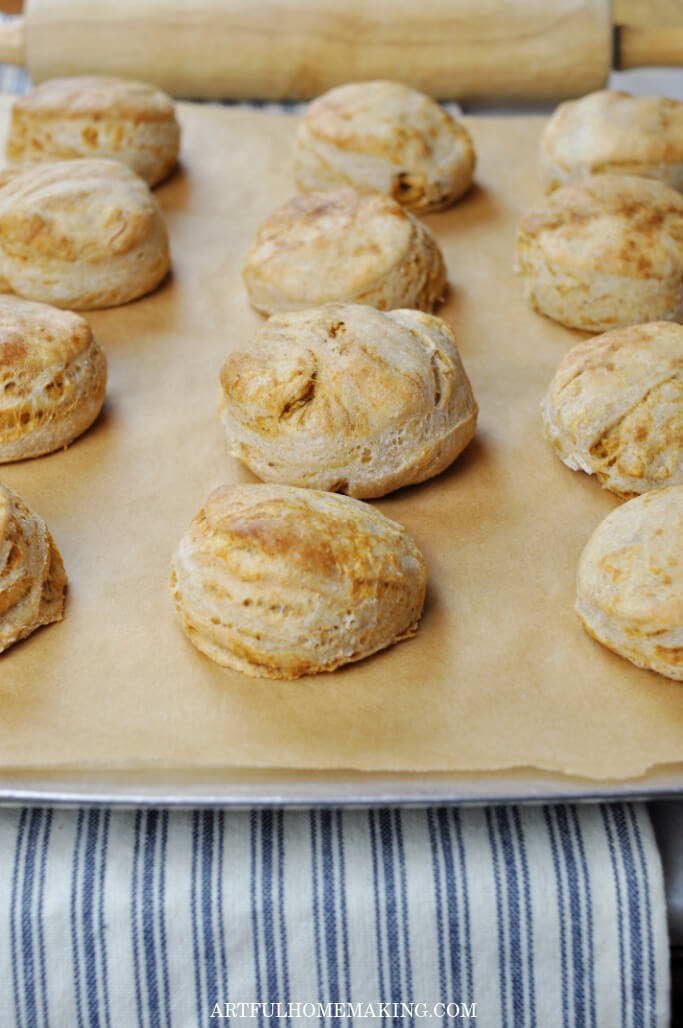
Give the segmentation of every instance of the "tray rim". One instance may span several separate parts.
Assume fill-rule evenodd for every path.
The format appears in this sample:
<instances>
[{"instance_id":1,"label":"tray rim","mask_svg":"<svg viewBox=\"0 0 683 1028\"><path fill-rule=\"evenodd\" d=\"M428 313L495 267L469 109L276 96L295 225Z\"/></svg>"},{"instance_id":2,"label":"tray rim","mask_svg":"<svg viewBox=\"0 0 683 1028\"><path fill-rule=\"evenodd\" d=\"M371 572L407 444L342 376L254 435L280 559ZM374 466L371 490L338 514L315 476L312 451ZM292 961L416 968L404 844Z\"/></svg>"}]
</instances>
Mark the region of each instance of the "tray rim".
<instances>
[{"instance_id":1,"label":"tray rim","mask_svg":"<svg viewBox=\"0 0 683 1028\"><path fill-rule=\"evenodd\" d=\"M110 768L51 769L3 771L0 775L0 807L31 805L82 806L104 805L185 808L334 807L521 804L626 801L683 797L683 764L655 768L642 777L628 780L590 780L523 768L473 774L441 772L418 773L341 771L333 772L264 768L156 768L114 771Z\"/></svg>"}]
</instances>

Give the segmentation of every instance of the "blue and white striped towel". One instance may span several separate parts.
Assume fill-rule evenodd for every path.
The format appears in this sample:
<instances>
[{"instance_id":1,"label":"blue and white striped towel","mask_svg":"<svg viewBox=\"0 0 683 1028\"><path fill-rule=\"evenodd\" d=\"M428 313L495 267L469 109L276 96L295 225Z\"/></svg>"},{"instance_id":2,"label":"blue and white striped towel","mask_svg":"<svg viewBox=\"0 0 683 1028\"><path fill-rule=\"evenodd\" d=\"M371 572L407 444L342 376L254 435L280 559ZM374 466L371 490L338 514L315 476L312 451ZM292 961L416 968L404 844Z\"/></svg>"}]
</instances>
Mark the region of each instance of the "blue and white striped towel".
<instances>
[{"instance_id":1,"label":"blue and white striped towel","mask_svg":"<svg viewBox=\"0 0 683 1028\"><path fill-rule=\"evenodd\" d=\"M224 812L18 809L0 813L0 958L3 1026L73 1028L156 1026L183 1028L216 1025L470 1025L517 1028L664 1028L668 1023L668 951L661 870L647 811L640 805L528 807Z\"/></svg>"}]
</instances>

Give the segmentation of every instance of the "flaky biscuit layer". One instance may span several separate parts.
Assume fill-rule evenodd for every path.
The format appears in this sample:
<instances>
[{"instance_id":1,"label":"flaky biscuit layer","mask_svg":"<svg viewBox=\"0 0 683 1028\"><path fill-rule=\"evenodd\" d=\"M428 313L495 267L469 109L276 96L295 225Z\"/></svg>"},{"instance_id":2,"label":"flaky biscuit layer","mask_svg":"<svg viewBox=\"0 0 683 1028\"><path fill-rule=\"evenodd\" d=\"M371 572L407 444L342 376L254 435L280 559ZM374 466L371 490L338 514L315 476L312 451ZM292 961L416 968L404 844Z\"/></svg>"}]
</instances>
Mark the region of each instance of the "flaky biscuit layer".
<instances>
[{"instance_id":1,"label":"flaky biscuit layer","mask_svg":"<svg viewBox=\"0 0 683 1028\"><path fill-rule=\"evenodd\" d=\"M312 193L295 197L272 214L260 228L246 258L242 276L252 305L265 314L304 309L335 301L367 304L382 310L411 307L431 312L444 297L446 289L446 273L444 261L435 239L427 228L392 199L375 192L360 191L350 187L333 191Z\"/></svg>"},{"instance_id":2,"label":"flaky biscuit layer","mask_svg":"<svg viewBox=\"0 0 683 1028\"><path fill-rule=\"evenodd\" d=\"M293 679L305 674L332 670L351 661L357 661L416 633L424 599L427 575L422 555L403 528L360 500L316 490L263 484L227 487L215 490L184 536L172 560L171 589L180 623L192 643L214 661L253 677Z\"/></svg>"},{"instance_id":3,"label":"flaky biscuit layer","mask_svg":"<svg viewBox=\"0 0 683 1028\"><path fill-rule=\"evenodd\" d=\"M18 495L0 483L0 652L32 633L36 628L62 619L67 580L61 557L43 520L29 508Z\"/></svg>"},{"instance_id":4,"label":"flaky biscuit layer","mask_svg":"<svg viewBox=\"0 0 683 1028\"><path fill-rule=\"evenodd\" d=\"M167 233L159 205L144 181L119 162L93 159L32 165L20 174L12 175L0 189L0 286L23 297L70 309L88 309L119 305L137 298L154 289L167 274L170 264Z\"/></svg>"},{"instance_id":5,"label":"flaky biscuit layer","mask_svg":"<svg viewBox=\"0 0 683 1028\"><path fill-rule=\"evenodd\" d=\"M683 680L683 485L673 485L627 501L605 518L591 537L580 558L577 579L576 611L590 634L600 642L639 666L651 669L676 680Z\"/></svg>"},{"instance_id":6,"label":"flaky biscuit layer","mask_svg":"<svg viewBox=\"0 0 683 1028\"><path fill-rule=\"evenodd\" d=\"M180 141L180 129L176 120L173 102L167 94L149 84L102 76L49 79L14 102L7 144L7 158L13 162L32 162L95 157L120 160L150 185L155 185L168 175L176 164Z\"/></svg>"},{"instance_id":7,"label":"flaky biscuit layer","mask_svg":"<svg viewBox=\"0 0 683 1028\"><path fill-rule=\"evenodd\" d=\"M550 190L584 179L593 174L610 173L637 175L657 179L679 191L683 190L683 104L675 100L654 96L633 96L617 91L602 90L560 105L548 123L541 138L540 155L545 187Z\"/></svg>"},{"instance_id":8,"label":"flaky biscuit layer","mask_svg":"<svg viewBox=\"0 0 683 1028\"><path fill-rule=\"evenodd\" d=\"M614 330L577 344L567 354L559 366L542 405L545 434L561 458L570 468L596 475L605 487L624 498L683 481L683 326L661 322Z\"/></svg>"},{"instance_id":9,"label":"flaky biscuit layer","mask_svg":"<svg viewBox=\"0 0 683 1028\"><path fill-rule=\"evenodd\" d=\"M557 190L534 207L522 220L518 231L516 269L523 279L526 297L534 308L569 327L595 331L659 320L683 321L683 196L669 187L647 178L604 174Z\"/></svg>"},{"instance_id":10,"label":"flaky biscuit layer","mask_svg":"<svg viewBox=\"0 0 683 1028\"><path fill-rule=\"evenodd\" d=\"M97 417L105 398L107 367L106 359L85 320L76 314L9 295L0 295L0 462L7 462L48 453L68 444L84 432Z\"/></svg>"},{"instance_id":11,"label":"flaky biscuit layer","mask_svg":"<svg viewBox=\"0 0 683 1028\"><path fill-rule=\"evenodd\" d=\"M310 104L297 132L295 177L299 188L305 191L335 188L347 185L376 190L393 197L404 207L417 213L442 209L462 196L472 182L476 159L469 132L431 98L403 84L382 81L347 84L331 90Z\"/></svg>"}]
</instances>

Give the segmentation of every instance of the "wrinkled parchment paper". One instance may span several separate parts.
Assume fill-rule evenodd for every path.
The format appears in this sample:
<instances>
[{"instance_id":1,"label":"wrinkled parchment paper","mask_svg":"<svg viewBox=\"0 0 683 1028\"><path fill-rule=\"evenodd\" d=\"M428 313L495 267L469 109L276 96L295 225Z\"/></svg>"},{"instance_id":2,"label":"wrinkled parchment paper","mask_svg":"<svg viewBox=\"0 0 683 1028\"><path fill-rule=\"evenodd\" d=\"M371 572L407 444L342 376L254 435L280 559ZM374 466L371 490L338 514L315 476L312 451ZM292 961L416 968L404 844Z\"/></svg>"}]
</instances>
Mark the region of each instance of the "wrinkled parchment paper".
<instances>
[{"instance_id":1,"label":"wrinkled parchment paper","mask_svg":"<svg viewBox=\"0 0 683 1028\"><path fill-rule=\"evenodd\" d=\"M417 637L347 669L286 683L250 679L216 666L188 643L179 628L168 592L169 555L211 489L223 482L253 480L229 455L216 414L218 372L230 348L247 345L262 320L248 305L240 274L243 257L261 220L294 192L291 155L295 118L259 112L182 104L183 168L157 190L170 230L174 273L156 293L128 306L87 314L109 359L110 378L105 411L93 428L66 451L0 468L0 477L45 518L62 552L70 581L65 620L38 632L0 657L0 764L4 767L188 765L232 765L381 770L490 770L526 765L603 779L636 776L652 765L683 761L683 686L629 664L587 637L573 611L575 570L580 552L596 524L620 502L588 477L564 468L542 437L539 403L561 357L581 336L530 311L512 270L515 224L540 193L535 161L540 119L469 119L479 159L475 188L455 208L426 218L446 254L451 294L439 313L451 322L481 410L477 435L463 456L439 478L375 502L381 511L408 527L424 554L431 574L423 622ZM3 135L10 101L0 108Z\"/></svg>"}]
</instances>

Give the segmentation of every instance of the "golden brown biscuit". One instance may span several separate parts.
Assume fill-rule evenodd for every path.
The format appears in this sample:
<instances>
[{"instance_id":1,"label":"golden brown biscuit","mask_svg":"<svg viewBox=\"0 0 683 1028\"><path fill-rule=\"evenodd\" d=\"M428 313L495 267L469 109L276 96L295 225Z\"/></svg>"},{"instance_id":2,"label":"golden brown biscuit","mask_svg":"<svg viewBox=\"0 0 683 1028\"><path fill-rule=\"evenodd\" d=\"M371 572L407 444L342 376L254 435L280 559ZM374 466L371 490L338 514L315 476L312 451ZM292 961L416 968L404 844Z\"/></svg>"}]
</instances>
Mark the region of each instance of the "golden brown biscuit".
<instances>
[{"instance_id":1,"label":"golden brown biscuit","mask_svg":"<svg viewBox=\"0 0 683 1028\"><path fill-rule=\"evenodd\" d=\"M84 432L96 418L104 402L107 372L106 358L94 338L87 322L79 315L8 295L0 295L0 462L7 462L48 453L68 444Z\"/></svg>"},{"instance_id":2,"label":"golden brown biscuit","mask_svg":"<svg viewBox=\"0 0 683 1028\"><path fill-rule=\"evenodd\" d=\"M37 515L11 490L0 483L0 652L32 633L36 628L62 619L67 580L61 557L43 520Z\"/></svg>"},{"instance_id":3,"label":"golden brown biscuit","mask_svg":"<svg viewBox=\"0 0 683 1028\"><path fill-rule=\"evenodd\" d=\"M246 259L243 275L249 298L255 308L267 314L304 309L335 301L361 303L384 310L412 306L430 313L443 297L446 289L446 270L440 250L430 231L392 199L377 193L346 189L297 196L273 213L260 228Z\"/></svg>"},{"instance_id":4,"label":"golden brown biscuit","mask_svg":"<svg viewBox=\"0 0 683 1028\"><path fill-rule=\"evenodd\" d=\"M181 131L176 120L173 102L167 94L149 84L101 76L72 77L47 80L14 102L7 144L7 158L13 162L53 161L78 158L106 158L121 161L152 186L167 176L177 163Z\"/></svg>"},{"instance_id":5,"label":"golden brown biscuit","mask_svg":"<svg viewBox=\"0 0 683 1028\"><path fill-rule=\"evenodd\" d=\"M469 132L431 98L409 87L395 82L377 81L347 84L333 89L310 103L297 133L295 178L301 191L335 188L347 185L376 190L393 197L404 207L418 213L441 209L451 204L466 192L472 182L475 164L475 154Z\"/></svg>"},{"instance_id":6,"label":"golden brown biscuit","mask_svg":"<svg viewBox=\"0 0 683 1028\"><path fill-rule=\"evenodd\" d=\"M548 123L541 139L540 154L545 187L551 190L597 173L611 173L639 175L657 179L678 190L683 190L683 103L658 96L633 96L620 92L602 90L560 105Z\"/></svg>"},{"instance_id":7,"label":"golden brown biscuit","mask_svg":"<svg viewBox=\"0 0 683 1028\"><path fill-rule=\"evenodd\" d=\"M559 189L534 207L523 219L518 232L516 270L523 278L526 297L536 310L568 326L593 331L657 320L683 320L683 196L669 187L647 178L605 174Z\"/></svg>"},{"instance_id":8,"label":"golden brown biscuit","mask_svg":"<svg viewBox=\"0 0 683 1028\"><path fill-rule=\"evenodd\" d=\"M307 311L273 315L263 327L248 350L231 353L221 372L221 413L232 452L263 480L347 493L358 498L377 497L405 485L423 481L446 468L470 441L476 429L477 407L450 328L439 318L414 310L397 310L385 313L361 305L331 304Z\"/></svg>"},{"instance_id":9,"label":"golden brown biscuit","mask_svg":"<svg viewBox=\"0 0 683 1028\"><path fill-rule=\"evenodd\" d=\"M597 528L583 552L578 568L576 610L586 629L594 638L638 666L654 670L672 679L683 680L683 485L676 485L648 493L627 502L612 512Z\"/></svg>"},{"instance_id":10,"label":"golden brown biscuit","mask_svg":"<svg viewBox=\"0 0 683 1028\"><path fill-rule=\"evenodd\" d=\"M72 309L88 309L119 305L137 298L154 289L166 275L170 263L167 234L159 204L142 179L116 160L80 160L33 165L0 187L0 286L28 299L37 300Z\"/></svg>"},{"instance_id":11,"label":"golden brown biscuit","mask_svg":"<svg viewBox=\"0 0 683 1028\"><path fill-rule=\"evenodd\" d=\"M423 605L427 578L423 557L404 529L365 503L337 494L279 485L258 484L215 489L181 541L172 561L171 588L180 622L191 642L214 661L253 677L293 679L302 675L332 670L351 661L357 661L416 633Z\"/></svg>"},{"instance_id":12,"label":"golden brown biscuit","mask_svg":"<svg viewBox=\"0 0 683 1028\"><path fill-rule=\"evenodd\" d=\"M624 498L683 481L683 327L665 321L615 330L577 344L563 359L550 386L542 407L545 433L560 457L570 468L596 475L606 488Z\"/></svg>"}]
</instances>

